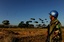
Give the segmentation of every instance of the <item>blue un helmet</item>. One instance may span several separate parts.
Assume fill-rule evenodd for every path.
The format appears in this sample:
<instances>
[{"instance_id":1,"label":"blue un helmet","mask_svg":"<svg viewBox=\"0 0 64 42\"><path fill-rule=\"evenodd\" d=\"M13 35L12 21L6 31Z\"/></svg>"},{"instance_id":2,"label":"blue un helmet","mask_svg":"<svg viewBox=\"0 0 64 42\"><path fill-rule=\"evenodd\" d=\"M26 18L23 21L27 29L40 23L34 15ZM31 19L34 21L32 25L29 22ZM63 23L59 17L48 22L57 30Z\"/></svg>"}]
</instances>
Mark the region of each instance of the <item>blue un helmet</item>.
<instances>
[{"instance_id":1,"label":"blue un helmet","mask_svg":"<svg viewBox=\"0 0 64 42\"><path fill-rule=\"evenodd\" d=\"M54 16L56 19L58 16L58 12L56 10L52 10L49 14L52 16Z\"/></svg>"}]
</instances>

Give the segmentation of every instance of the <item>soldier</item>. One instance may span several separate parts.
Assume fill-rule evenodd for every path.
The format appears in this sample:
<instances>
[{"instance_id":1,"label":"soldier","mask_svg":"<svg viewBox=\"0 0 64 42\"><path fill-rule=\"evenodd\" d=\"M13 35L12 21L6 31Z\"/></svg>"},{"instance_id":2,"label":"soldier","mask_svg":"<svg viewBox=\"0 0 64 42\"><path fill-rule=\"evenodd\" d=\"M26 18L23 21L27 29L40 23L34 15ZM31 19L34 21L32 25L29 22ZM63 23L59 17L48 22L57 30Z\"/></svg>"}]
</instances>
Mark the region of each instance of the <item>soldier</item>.
<instances>
[{"instance_id":1,"label":"soldier","mask_svg":"<svg viewBox=\"0 0 64 42\"><path fill-rule=\"evenodd\" d=\"M52 10L49 14L50 14L50 20L51 20L49 25L48 26L48 34L46 42L61 42L62 40L62 33L61 28L61 24L57 18L58 18L58 12L56 10Z\"/></svg>"}]
</instances>

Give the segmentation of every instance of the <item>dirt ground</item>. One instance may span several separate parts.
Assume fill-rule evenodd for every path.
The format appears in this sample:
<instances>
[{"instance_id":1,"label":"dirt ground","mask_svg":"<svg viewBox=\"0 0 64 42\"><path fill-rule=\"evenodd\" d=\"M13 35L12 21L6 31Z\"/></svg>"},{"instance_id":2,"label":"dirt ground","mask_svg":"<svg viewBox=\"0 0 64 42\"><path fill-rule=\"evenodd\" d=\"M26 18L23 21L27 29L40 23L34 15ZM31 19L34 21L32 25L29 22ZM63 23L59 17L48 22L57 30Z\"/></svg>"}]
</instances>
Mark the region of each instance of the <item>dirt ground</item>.
<instances>
[{"instance_id":1,"label":"dirt ground","mask_svg":"<svg viewBox=\"0 0 64 42\"><path fill-rule=\"evenodd\" d=\"M23 28L21 29L21 28L0 28L0 42L45 42L46 39L46 31L47 31L47 29L42 29L42 28L39 28L37 29L37 28L34 29L34 28L31 28L29 29L29 28ZM63 40L64 40L64 29L62 29L62 37L63 37ZM63 42L64 42L64 41Z\"/></svg>"}]
</instances>

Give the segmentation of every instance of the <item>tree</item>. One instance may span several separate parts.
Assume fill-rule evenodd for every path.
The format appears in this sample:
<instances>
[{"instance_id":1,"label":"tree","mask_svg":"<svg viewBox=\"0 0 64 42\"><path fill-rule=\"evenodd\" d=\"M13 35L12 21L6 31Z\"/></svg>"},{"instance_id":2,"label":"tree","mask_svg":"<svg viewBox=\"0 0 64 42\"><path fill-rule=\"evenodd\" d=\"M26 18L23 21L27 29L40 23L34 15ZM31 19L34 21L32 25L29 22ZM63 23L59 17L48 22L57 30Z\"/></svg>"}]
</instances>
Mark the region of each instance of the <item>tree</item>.
<instances>
[{"instance_id":1,"label":"tree","mask_svg":"<svg viewBox=\"0 0 64 42\"><path fill-rule=\"evenodd\" d=\"M43 21L42 23L44 23Z\"/></svg>"},{"instance_id":2,"label":"tree","mask_svg":"<svg viewBox=\"0 0 64 42\"><path fill-rule=\"evenodd\" d=\"M44 20L43 21L40 17L39 20L43 22Z\"/></svg>"},{"instance_id":3,"label":"tree","mask_svg":"<svg viewBox=\"0 0 64 42\"><path fill-rule=\"evenodd\" d=\"M9 28L9 23L10 25L9 20L5 20L1 22L3 23L5 28Z\"/></svg>"},{"instance_id":4,"label":"tree","mask_svg":"<svg viewBox=\"0 0 64 42\"><path fill-rule=\"evenodd\" d=\"M32 21L27 21L30 22L32 23Z\"/></svg>"},{"instance_id":5,"label":"tree","mask_svg":"<svg viewBox=\"0 0 64 42\"><path fill-rule=\"evenodd\" d=\"M34 25L33 24L29 24L28 28L29 27L30 28L34 28Z\"/></svg>"},{"instance_id":6,"label":"tree","mask_svg":"<svg viewBox=\"0 0 64 42\"><path fill-rule=\"evenodd\" d=\"M34 21L35 24L36 22L36 28L38 25L37 26L38 22L39 21Z\"/></svg>"},{"instance_id":7,"label":"tree","mask_svg":"<svg viewBox=\"0 0 64 42\"><path fill-rule=\"evenodd\" d=\"M5 25L9 25L9 23L10 25L9 20L5 20L1 22Z\"/></svg>"},{"instance_id":8,"label":"tree","mask_svg":"<svg viewBox=\"0 0 64 42\"><path fill-rule=\"evenodd\" d=\"M35 20L35 18L31 18L31 20Z\"/></svg>"},{"instance_id":9,"label":"tree","mask_svg":"<svg viewBox=\"0 0 64 42\"><path fill-rule=\"evenodd\" d=\"M40 24L38 24L37 27L40 28L43 26Z\"/></svg>"},{"instance_id":10,"label":"tree","mask_svg":"<svg viewBox=\"0 0 64 42\"><path fill-rule=\"evenodd\" d=\"M38 23L38 21L36 21L33 23Z\"/></svg>"},{"instance_id":11,"label":"tree","mask_svg":"<svg viewBox=\"0 0 64 42\"><path fill-rule=\"evenodd\" d=\"M45 20L47 20L46 18Z\"/></svg>"},{"instance_id":12,"label":"tree","mask_svg":"<svg viewBox=\"0 0 64 42\"><path fill-rule=\"evenodd\" d=\"M18 26L18 27L22 27L20 28L24 27L24 21L21 21Z\"/></svg>"},{"instance_id":13,"label":"tree","mask_svg":"<svg viewBox=\"0 0 64 42\"><path fill-rule=\"evenodd\" d=\"M29 21L26 21L26 26L28 29L29 23Z\"/></svg>"},{"instance_id":14,"label":"tree","mask_svg":"<svg viewBox=\"0 0 64 42\"><path fill-rule=\"evenodd\" d=\"M42 27L46 27L46 24L43 24Z\"/></svg>"}]
</instances>

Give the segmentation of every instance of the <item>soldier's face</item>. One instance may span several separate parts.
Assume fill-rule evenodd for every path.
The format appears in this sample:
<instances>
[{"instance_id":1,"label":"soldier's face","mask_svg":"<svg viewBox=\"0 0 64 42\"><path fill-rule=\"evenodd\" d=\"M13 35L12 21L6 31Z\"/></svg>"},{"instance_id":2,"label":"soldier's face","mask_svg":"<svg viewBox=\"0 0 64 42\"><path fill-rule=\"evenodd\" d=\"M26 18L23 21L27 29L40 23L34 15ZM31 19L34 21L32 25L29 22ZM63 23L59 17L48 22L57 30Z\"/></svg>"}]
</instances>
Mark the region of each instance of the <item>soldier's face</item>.
<instances>
[{"instance_id":1,"label":"soldier's face","mask_svg":"<svg viewBox=\"0 0 64 42\"><path fill-rule=\"evenodd\" d=\"M52 17L50 14L50 19L51 21L55 19L53 15Z\"/></svg>"}]
</instances>

